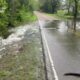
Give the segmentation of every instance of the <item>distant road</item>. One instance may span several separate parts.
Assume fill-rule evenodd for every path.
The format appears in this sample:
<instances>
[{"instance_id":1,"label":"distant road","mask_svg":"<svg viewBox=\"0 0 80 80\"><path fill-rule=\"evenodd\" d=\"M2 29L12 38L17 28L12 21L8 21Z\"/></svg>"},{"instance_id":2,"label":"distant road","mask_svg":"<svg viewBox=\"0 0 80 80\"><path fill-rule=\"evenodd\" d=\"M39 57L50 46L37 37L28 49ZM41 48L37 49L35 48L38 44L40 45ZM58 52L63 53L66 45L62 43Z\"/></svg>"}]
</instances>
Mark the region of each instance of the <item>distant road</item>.
<instances>
[{"instance_id":1,"label":"distant road","mask_svg":"<svg viewBox=\"0 0 80 80\"><path fill-rule=\"evenodd\" d=\"M35 12L35 13L37 16L38 17L40 26L41 26L43 39L46 45L46 49L48 53L48 55L50 59L51 64L53 72L54 72L55 80L80 80L80 79L79 75L78 77L75 75L69 75L67 76L63 74L70 73L75 73L80 74L80 37L78 37L72 33L67 30L68 29L67 24L65 21L61 21L56 19L56 18L49 16L48 17L45 13ZM48 22L46 21L50 21L50 23Z\"/></svg>"},{"instance_id":2,"label":"distant road","mask_svg":"<svg viewBox=\"0 0 80 80\"><path fill-rule=\"evenodd\" d=\"M41 12L35 11L34 13L38 16L39 20L46 20L44 21L49 20L50 21L55 20L59 20L53 16L49 16L48 14Z\"/></svg>"}]
</instances>

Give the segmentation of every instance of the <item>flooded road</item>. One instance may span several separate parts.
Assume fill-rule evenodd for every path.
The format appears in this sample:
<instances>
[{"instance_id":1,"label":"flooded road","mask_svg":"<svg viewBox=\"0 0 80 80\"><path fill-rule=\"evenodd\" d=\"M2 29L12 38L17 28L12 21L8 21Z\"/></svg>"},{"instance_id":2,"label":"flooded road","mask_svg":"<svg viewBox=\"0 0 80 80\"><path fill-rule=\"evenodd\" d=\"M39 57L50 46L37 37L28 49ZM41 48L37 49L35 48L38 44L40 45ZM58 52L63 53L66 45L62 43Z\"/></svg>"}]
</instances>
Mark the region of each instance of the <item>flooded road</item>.
<instances>
[{"instance_id":1,"label":"flooded road","mask_svg":"<svg viewBox=\"0 0 80 80\"><path fill-rule=\"evenodd\" d=\"M46 23L45 27L44 25L42 29L42 30L45 35L47 42L47 43L49 47L50 52L53 60L54 64L59 80L80 80L80 76L79 77L73 76L66 76L63 74L68 73L78 73L80 74L80 37L76 35L70 30L68 29L70 28L69 25L70 24L72 23L66 21L62 21L56 20L57 21L53 21L49 23ZM79 31L79 25L78 23L77 28Z\"/></svg>"}]
</instances>

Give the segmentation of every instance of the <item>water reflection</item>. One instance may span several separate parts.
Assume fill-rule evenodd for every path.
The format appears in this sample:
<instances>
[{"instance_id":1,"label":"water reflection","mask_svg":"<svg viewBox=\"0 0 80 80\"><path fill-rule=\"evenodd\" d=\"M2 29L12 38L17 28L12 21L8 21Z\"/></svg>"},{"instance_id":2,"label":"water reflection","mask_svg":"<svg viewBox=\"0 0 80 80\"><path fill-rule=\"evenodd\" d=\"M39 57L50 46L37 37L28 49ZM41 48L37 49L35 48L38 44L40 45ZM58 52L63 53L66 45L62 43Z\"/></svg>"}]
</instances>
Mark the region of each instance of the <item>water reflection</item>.
<instances>
[{"instance_id":1,"label":"water reflection","mask_svg":"<svg viewBox=\"0 0 80 80\"><path fill-rule=\"evenodd\" d=\"M71 30L69 31L73 30L73 20L67 20L63 21L59 20L55 20L50 23L47 23L45 26L45 28L52 29L58 29L58 31L63 32L67 31ZM76 29L79 30L80 28L80 22L78 21L77 20Z\"/></svg>"},{"instance_id":2,"label":"water reflection","mask_svg":"<svg viewBox=\"0 0 80 80\"><path fill-rule=\"evenodd\" d=\"M73 72L80 73L80 37L79 37L72 32L74 31L70 31L73 29L73 22L68 20L69 21L65 20L67 21L61 21L57 20L59 21L54 21L51 23L46 25L44 30L46 37L51 53L52 57L54 61L54 63L59 79L60 80L80 80L79 78L69 77L67 77L63 76L64 73L69 72ZM80 23L78 20L77 25L77 30L78 30L80 29L79 27Z\"/></svg>"},{"instance_id":3,"label":"water reflection","mask_svg":"<svg viewBox=\"0 0 80 80\"><path fill-rule=\"evenodd\" d=\"M66 47L66 49L68 49L68 51L71 51L71 53L75 52L75 50L78 50L79 51L79 45L80 45L80 41L79 40L80 40L80 38L76 36L71 30L71 29L73 29L73 26L72 25L73 25L73 21L70 20L66 20L66 21L60 21L60 20L56 20L56 21L54 21L46 25L45 28L49 29L48 31L48 33L50 33L50 35L52 35L52 36L56 36L57 40L64 46ZM80 22L79 21L77 22L77 28L79 30L79 25L80 25ZM52 28L50 29L50 28ZM70 31L69 31L70 30ZM69 44L69 45L68 45Z\"/></svg>"},{"instance_id":4,"label":"water reflection","mask_svg":"<svg viewBox=\"0 0 80 80\"><path fill-rule=\"evenodd\" d=\"M77 36L73 33L73 31L71 31L70 29L73 29L72 24L74 23L72 21L60 21L58 20L58 21L53 21L53 22L45 26L45 28L56 28L56 29L46 29L47 32L53 37L55 37L56 41L58 41L59 44L60 44L60 46L62 46L66 51L65 53L67 52L67 54L69 54L69 56L71 56L71 57L74 56L74 57L80 54L79 53L80 53L80 37ZM79 24L80 24L80 22L77 22L77 24L78 26L77 26L77 30L79 30ZM76 55L76 54L78 54ZM69 31L70 30L70 31Z\"/></svg>"},{"instance_id":5,"label":"water reflection","mask_svg":"<svg viewBox=\"0 0 80 80\"><path fill-rule=\"evenodd\" d=\"M43 27L48 28L52 28L56 29L54 28L58 29L58 23L60 23L60 20L55 20L50 23L45 23L47 24Z\"/></svg>"}]
</instances>

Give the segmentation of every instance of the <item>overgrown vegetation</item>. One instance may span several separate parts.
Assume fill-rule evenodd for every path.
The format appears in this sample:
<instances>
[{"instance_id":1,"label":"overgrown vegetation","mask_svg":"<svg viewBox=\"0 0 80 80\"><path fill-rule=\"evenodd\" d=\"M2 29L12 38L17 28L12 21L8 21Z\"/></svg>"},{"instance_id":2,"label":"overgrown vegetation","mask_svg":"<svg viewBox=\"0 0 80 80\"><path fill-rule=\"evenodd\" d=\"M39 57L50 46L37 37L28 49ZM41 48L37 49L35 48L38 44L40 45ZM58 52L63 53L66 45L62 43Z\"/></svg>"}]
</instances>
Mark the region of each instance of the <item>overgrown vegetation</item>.
<instances>
[{"instance_id":1,"label":"overgrown vegetation","mask_svg":"<svg viewBox=\"0 0 80 80\"><path fill-rule=\"evenodd\" d=\"M69 14L67 14L67 10L58 10L57 12L52 15L55 16L61 19L73 19L73 15Z\"/></svg>"},{"instance_id":2,"label":"overgrown vegetation","mask_svg":"<svg viewBox=\"0 0 80 80\"><path fill-rule=\"evenodd\" d=\"M54 13L58 10L56 9L59 9L60 4L60 0L40 0L40 2L43 2L40 8L41 10L49 13Z\"/></svg>"},{"instance_id":3,"label":"overgrown vegetation","mask_svg":"<svg viewBox=\"0 0 80 80\"><path fill-rule=\"evenodd\" d=\"M77 19L80 19L80 0L46 0L48 1L44 0L43 1L43 4L41 6L41 10L46 12L51 13L61 18L68 19L72 19L73 21L73 30L76 31L76 23ZM42 1L42 0L41 0L41 1Z\"/></svg>"},{"instance_id":4,"label":"overgrown vegetation","mask_svg":"<svg viewBox=\"0 0 80 80\"><path fill-rule=\"evenodd\" d=\"M0 0L0 36L4 37L5 39L7 37L9 33L8 34L8 29L16 26L25 22L25 23L29 23L28 22L36 20L36 17L33 13L33 11L35 7L35 5L32 5L35 3L36 5L36 1L34 0Z\"/></svg>"},{"instance_id":5,"label":"overgrown vegetation","mask_svg":"<svg viewBox=\"0 0 80 80\"><path fill-rule=\"evenodd\" d=\"M42 52L40 49L41 49L40 38L39 32L35 32L35 31L31 29L27 31L29 32L25 34L29 34L24 36L26 36L25 39L19 42L15 42L15 43L8 46L7 47L3 54L5 54L1 57L3 58L0 58L0 80L45 80L44 65L43 61ZM33 34L30 33L34 32L33 33Z\"/></svg>"},{"instance_id":6,"label":"overgrown vegetation","mask_svg":"<svg viewBox=\"0 0 80 80\"><path fill-rule=\"evenodd\" d=\"M38 61L36 57L37 53L36 52L33 48L34 48L34 45L32 44L27 44L27 48L25 45L24 47L24 51L23 51L20 53L16 54L16 56L13 55L15 54L10 54L1 59L0 60L0 79L2 80L6 79L4 80L36 80L37 76L36 78L37 71L36 71L38 64L37 65ZM32 51L33 50L35 51Z\"/></svg>"}]
</instances>

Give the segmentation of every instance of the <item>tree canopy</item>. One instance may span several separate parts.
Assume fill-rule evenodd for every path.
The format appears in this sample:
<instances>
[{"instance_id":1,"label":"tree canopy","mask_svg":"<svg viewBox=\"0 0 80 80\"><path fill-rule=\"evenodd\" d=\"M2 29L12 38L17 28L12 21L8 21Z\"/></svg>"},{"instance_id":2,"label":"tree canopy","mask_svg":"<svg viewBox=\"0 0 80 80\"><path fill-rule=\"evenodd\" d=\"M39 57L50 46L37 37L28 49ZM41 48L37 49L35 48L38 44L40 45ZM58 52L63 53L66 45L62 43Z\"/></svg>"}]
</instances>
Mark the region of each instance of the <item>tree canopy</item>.
<instances>
[{"instance_id":1,"label":"tree canopy","mask_svg":"<svg viewBox=\"0 0 80 80\"><path fill-rule=\"evenodd\" d=\"M59 9L60 1L61 0L43 0L43 4L41 5L41 9L46 12L53 13L54 13Z\"/></svg>"},{"instance_id":2,"label":"tree canopy","mask_svg":"<svg viewBox=\"0 0 80 80\"><path fill-rule=\"evenodd\" d=\"M68 12L65 14L70 15L74 16L73 17L74 23L74 30L76 30L76 20L78 15L79 17L80 13L80 0L0 0L0 36L5 36L8 34L8 30L11 26L12 27L18 26L16 25L23 23L21 22L26 22L30 21L33 17L32 18L33 14L34 9L35 10L39 10L50 13L57 13L58 10L65 10ZM61 5L65 4L64 5L64 6Z\"/></svg>"},{"instance_id":3,"label":"tree canopy","mask_svg":"<svg viewBox=\"0 0 80 80\"><path fill-rule=\"evenodd\" d=\"M8 31L7 31L9 27L14 27L21 23L22 22L26 21L25 22L31 21L29 20L33 18L32 15L33 17L33 10L35 6L36 2L36 0L0 0L0 36L4 36L5 33L5 37L8 33Z\"/></svg>"}]
</instances>

